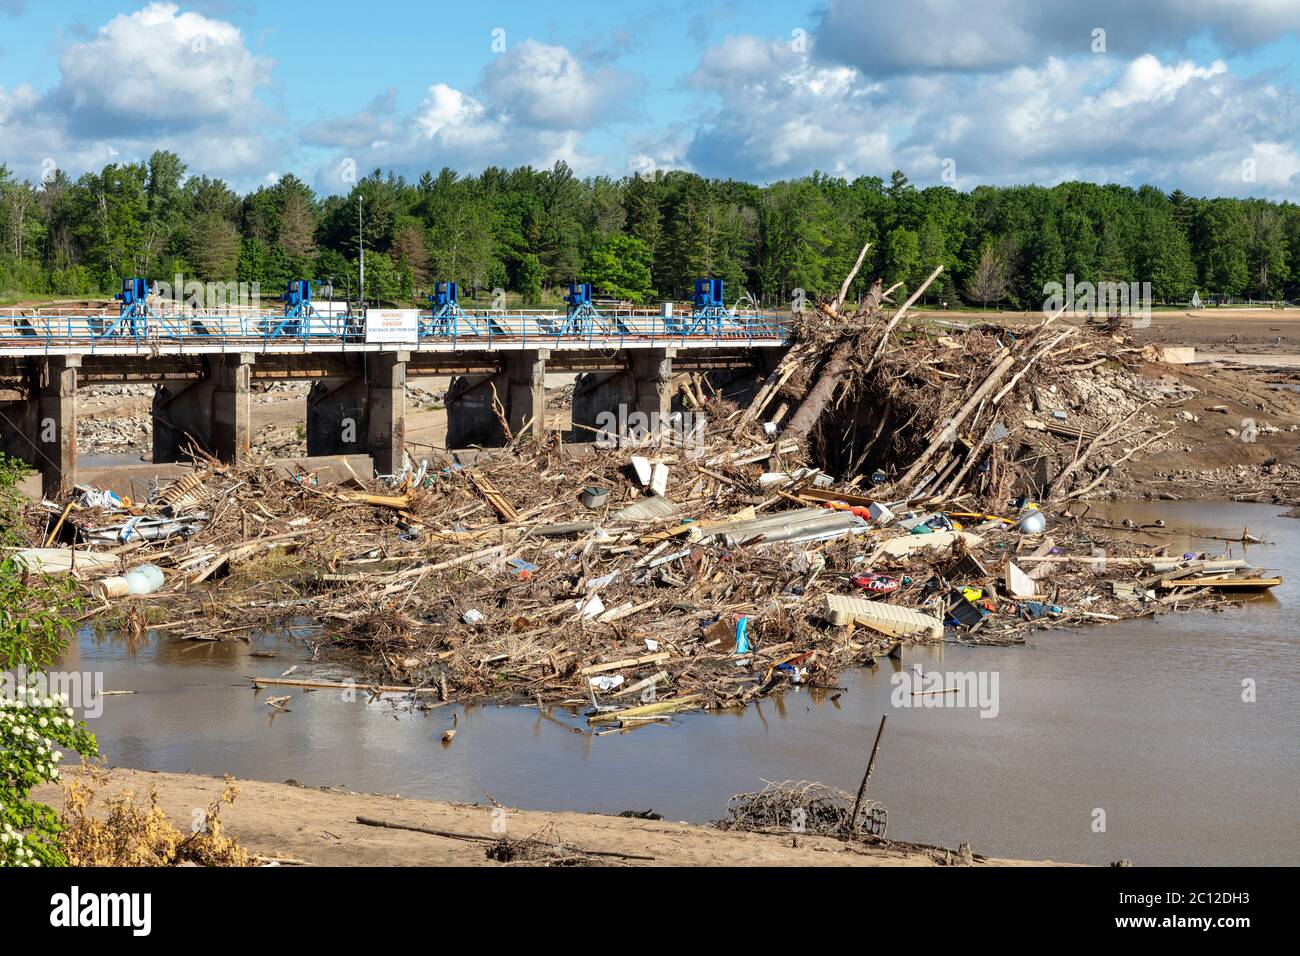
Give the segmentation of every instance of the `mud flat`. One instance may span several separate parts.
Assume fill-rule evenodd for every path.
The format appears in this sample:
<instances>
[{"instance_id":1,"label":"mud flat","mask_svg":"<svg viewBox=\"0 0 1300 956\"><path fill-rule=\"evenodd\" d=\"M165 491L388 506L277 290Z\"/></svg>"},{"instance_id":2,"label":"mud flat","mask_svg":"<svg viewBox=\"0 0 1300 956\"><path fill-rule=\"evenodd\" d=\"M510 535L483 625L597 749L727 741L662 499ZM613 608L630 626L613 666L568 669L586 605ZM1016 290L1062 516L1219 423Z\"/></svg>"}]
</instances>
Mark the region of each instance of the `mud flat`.
<instances>
[{"instance_id":1,"label":"mud flat","mask_svg":"<svg viewBox=\"0 0 1300 956\"><path fill-rule=\"evenodd\" d=\"M583 813L501 810L489 805L440 802L276 783L239 780L237 800L221 812L226 832L257 856L330 866L499 866L486 851L500 840L501 819L509 839L539 838L587 850L593 863L652 866L932 866L963 862L957 851L912 844L861 845L820 837L722 831L703 825ZM224 789L221 777L117 769L111 772L110 788L126 787L141 795L154 788L160 804L177 827L188 830L194 808L205 806ZM1050 862L986 858L975 854L971 866L1014 866L1061 865ZM36 798L56 808L63 804L58 787L38 789ZM358 817L441 832L452 836L358 823Z\"/></svg>"}]
</instances>

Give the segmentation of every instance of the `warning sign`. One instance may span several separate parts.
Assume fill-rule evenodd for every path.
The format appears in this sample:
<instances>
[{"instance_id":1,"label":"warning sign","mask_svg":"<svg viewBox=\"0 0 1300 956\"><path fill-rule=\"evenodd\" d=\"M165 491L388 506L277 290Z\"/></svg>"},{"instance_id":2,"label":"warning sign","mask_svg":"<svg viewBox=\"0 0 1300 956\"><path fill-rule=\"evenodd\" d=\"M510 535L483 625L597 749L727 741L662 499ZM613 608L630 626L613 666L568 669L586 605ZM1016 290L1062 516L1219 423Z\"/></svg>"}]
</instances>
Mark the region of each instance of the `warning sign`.
<instances>
[{"instance_id":1,"label":"warning sign","mask_svg":"<svg viewBox=\"0 0 1300 956\"><path fill-rule=\"evenodd\" d=\"M418 339L418 309L368 309L366 313L365 326L365 342L370 343L416 343Z\"/></svg>"}]
</instances>

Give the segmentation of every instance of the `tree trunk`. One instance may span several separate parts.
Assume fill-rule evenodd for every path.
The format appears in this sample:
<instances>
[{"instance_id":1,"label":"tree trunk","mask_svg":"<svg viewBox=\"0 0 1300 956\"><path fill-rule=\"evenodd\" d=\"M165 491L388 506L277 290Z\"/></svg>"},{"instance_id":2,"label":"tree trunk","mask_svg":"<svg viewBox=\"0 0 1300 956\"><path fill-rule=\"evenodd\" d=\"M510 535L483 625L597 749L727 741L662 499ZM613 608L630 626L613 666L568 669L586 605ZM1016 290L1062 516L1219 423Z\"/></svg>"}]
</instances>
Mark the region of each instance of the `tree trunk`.
<instances>
[{"instance_id":1,"label":"tree trunk","mask_svg":"<svg viewBox=\"0 0 1300 956\"><path fill-rule=\"evenodd\" d=\"M823 368L819 377L807 393L785 430L785 437L803 440L816 422L838 386L847 367L849 358L856 341L854 337L846 337L837 344Z\"/></svg>"}]
</instances>

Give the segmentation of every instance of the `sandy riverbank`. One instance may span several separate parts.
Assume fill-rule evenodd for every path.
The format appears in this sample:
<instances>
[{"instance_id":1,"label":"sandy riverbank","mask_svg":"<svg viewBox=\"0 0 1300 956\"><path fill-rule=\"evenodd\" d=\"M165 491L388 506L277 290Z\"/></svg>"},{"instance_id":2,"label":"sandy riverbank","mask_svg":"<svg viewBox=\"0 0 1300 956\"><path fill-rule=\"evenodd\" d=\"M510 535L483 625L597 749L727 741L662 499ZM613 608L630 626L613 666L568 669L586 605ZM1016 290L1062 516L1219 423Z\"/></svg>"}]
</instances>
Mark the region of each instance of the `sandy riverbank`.
<instances>
[{"instance_id":1,"label":"sandy riverbank","mask_svg":"<svg viewBox=\"0 0 1300 956\"><path fill-rule=\"evenodd\" d=\"M499 866L485 855L493 837L493 806L439 802L279 783L239 780L237 801L221 813L227 832L254 854L331 866ZM931 866L962 862L957 853L911 845L862 846L822 837L726 832L702 825L581 813L506 810L507 835L515 839L541 834L587 850L654 858L647 860L608 856L601 859L615 864L665 866ZM122 786L143 794L154 787L161 806L178 829L187 830L194 810L206 806L222 792L223 780L209 776L114 769L109 792ZM358 816L487 839L473 840L358 824ZM1053 862L982 858L976 845L975 866L1056 866ZM57 808L63 805L58 787L44 787L34 796Z\"/></svg>"}]
</instances>

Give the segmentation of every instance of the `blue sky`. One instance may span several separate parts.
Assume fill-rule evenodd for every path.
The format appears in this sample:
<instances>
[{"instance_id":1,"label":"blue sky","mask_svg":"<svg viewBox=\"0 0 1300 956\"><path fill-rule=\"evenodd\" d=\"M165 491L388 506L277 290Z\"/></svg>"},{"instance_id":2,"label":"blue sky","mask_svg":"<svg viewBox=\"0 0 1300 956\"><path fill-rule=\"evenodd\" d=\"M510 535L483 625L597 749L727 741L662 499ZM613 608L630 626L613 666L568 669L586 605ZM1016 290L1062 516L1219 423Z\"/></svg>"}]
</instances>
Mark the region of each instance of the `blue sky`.
<instances>
[{"instance_id":1,"label":"blue sky","mask_svg":"<svg viewBox=\"0 0 1300 956\"><path fill-rule=\"evenodd\" d=\"M35 180L53 164L74 175L109 161L141 158L157 147L176 149L192 169L249 188L291 170L326 192L346 189L352 171L385 166L413 175L424 169L567 162L585 176L677 167L763 182L820 170L850 177L901 168L919 184L1049 183L1076 178L1182 188L1192 193L1300 197L1300 0L1036 0L915 0L905 3L847 0L786 4L750 2L480 3L198 0L190 3L0 0L0 164Z\"/></svg>"}]
</instances>

